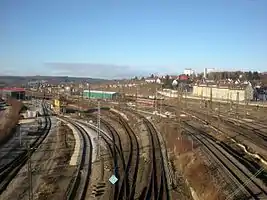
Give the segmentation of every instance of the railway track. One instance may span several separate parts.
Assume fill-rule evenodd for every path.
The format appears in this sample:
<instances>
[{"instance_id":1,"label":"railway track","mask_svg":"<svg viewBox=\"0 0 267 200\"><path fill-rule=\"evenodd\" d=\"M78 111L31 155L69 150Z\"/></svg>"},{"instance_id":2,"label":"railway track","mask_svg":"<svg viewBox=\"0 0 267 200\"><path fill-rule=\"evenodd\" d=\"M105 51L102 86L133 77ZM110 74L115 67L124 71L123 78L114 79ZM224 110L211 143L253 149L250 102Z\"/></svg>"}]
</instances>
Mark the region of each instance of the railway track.
<instances>
[{"instance_id":1,"label":"railway track","mask_svg":"<svg viewBox=\"0 0 267 200\"><path fill-rule=\"evenodd\" d=\"M125 168L125 163L123 154L123 150L122 146L121 139L118 133L112 125L108 122L102 118L100 120L102 125L107 129L110 134L112 138L113 145L113 151L115 151L116 150L119 155L120 158L123 164L123 171ZM89 115L89 117L93 118L96 122L97 121L97 117L93 115ZM105 136L105 134L101 134L104 136ZM106 139L109 140L109 138Z\"/></svg>"},{"instance_id":2,"label":"railway track","mask_svg":"<svg viewBox=\"0 0 267 200\"><path fill-rule=\"evenodd\" d=\"M66 192L66 199L71 200L81 200L85 199L86 194L88 186L90 179L91 170L92 156L92 143L90 138L85 129L78 123L74 121L67 118L62 117L62 119L63 119L69 123L77 129L80 139L81 149L82 151L78 160L77 168Z\"/></svg>"},{"instance_id":3,"label":"railway track","mask_svg":"<svg viewBox=\"0 0 267 200\"><path fill-rule=\"evenodd\" d=\"M201 144L207 151L210 156L212 156L215 161L226 171L228 175L233 181L237 185L237 190L232 195L232 197L236 197L240 199L256 199L267 198L267 191L265 186L263 186L262 182L256 178L243 166L228 152L223 150L224 149L214 138L203 131L200 128L188 123L189 122L184 122L187 127L183 127L190 135L193 138ZM242 196L237 196L241 194L242 192Z\"/></svg>"},{"instance_id":4,"label":"railway track","mask_svg":"<svg viewBox=\"0 0 267 200\"><path fill-rule=\"evenodd\" d=\"M152 124L145 118L142 119L144 123L147 128L150 138L151 144L151 150L150 152L152 161L150 166L151 170L149 177L149 183L147 188L143 193L142 197L140 199L151 199L162 200L160 199L166 200L170 199L167 182L166 175L166 173L164 169L164 162L163 155L162 155L160 142L158 137L157 132Z\"/></svg>"},{"instance_id":5,"label":"railway track","mask_svg":"<svg viewBox=\"0 0 267 200\"><path fill-rule=\"evenodd\" d=\"M267 149L267 143L266 145L267 137L267 133L258 129L256 131L250 123L242 120L238 120L232 119L227 116L220 115L219 120L224 123L221 123L219 128L216 129L220 130L223 128L227 130L242 136L256 145L263 148L263 149ZM206 121L206 123L212 123L213 125L218 124L218 118L219 117L214 114L207 116L204 112L190 110L190 115L191 113L199 119L202 120ZM207 122L207 117L208 117L208 121Z\"/></svg>"},{"instance_id":6,"label":"railway track","mask_svg":"<svg viewBox=\"0 0 267 200\"><path fill-rule=\"evenodd\" d=\"M113 158L114 171L114 175L119 179L120 182L120 177L123 172L124 172L125 168L125 164L122 147L120 138L116 130L106 121L102 119L101 118L101 123L108 131L111 135L112 138L108 137L104 132L100 131L101 137L107 145L108 148ZM115 185L113 193L113 199L117 199L119 188L119 184L115 184ZM86 126L88 126L96 131L97 131L97 128L89 125L85 123L80 123ZM88 116L92 118L95 120L96 120L96 116L92 115ZM119 170L120 168L121 170L121 171Z\"/></svg>"},{"instance_id":7,"label":"railway track","mask_svg":"<svg viewBox=\"0 0 267 200\"><path fill-rule=\"evenodd\" d=\"M204 124L209 124L209 128L210 127L214 130L223 133L224 133L226 129L228 132L236 133L239 137L240 135L242 136L256 145L264 148L266 145L262 139L252 130L251 129L251 125L249 125L248 121L245 125L245 121L239 120L240 122L236 123L236 119L222 119L222 121L226 124L220 124L220 128L216 127L215 123L218 123L216 118L216 114L208 117L215 121L212 121L213 125L208 123L206 120L207 119L203 120L203 114L201 117L201 113L198 112L200 111L195 111L193 116ZM247 157L245 152L236 149L236 148L233 147L237 145L230 140L226 140L228 141L223 141L219 144L224 150L230 154L244 166L253 174L257 173L258 171L262 169L261 164L259 164L258 160L251 157ZM266 170L262 170L260 174L258 174L258 178L262 180L266 185L267 183L267 174ZM244 126L240 128L240 123L241 121ZM261 155L257 155L258 157L259 158L264 159ZM212 137L211 135L207 135L207 136ZM263 134L263 132L260 133ZM242 143L242 141L239 142Z\"/></svg>"},{"instance_id":8,"label":"railway track","mask_svg":"<svg viewBox=\"0 0 267 200\"><path fill-rule=\"evenodd\" d=\"M142 118L148 130L151 144L151 149L150 153L151 161L149 178L149 182L147 187L143 189L143 191L139 199L170 199L169 195L167 182L164 167L164 163L163 156L160 149L161 148L159 139L156 131L152 124L141 115L137 115ZM117 196L117 200L124 199L134 200L135 191L135 187L137 176L138 171L139 155L139 148L138 141L136 136L125 119L117 113L112 112L112 115L109 115L109 118L119 122L126 132L128 138L129 144L129 156L125 155L126 157L126 167L124 173L125 174L122 178L122 182L120 182L120 186L119 193Z\"/></svg>"},{"instance_id":9,"label":"railway track","mask_svg":"<svg viewBox=\"0 0 267 200\"><path fill-rule=\"evenodd\" d=\"M121 126L125 129L125 132L128 138L129 144L129 153L126 154L122 147L120 136L118 133L110 123L101 118L101 124L107 129L110 134L112 138L112 147L114 154L113 153L114 163L115 167L114 168L115 174L119 180L119 183L115 184L113 195L113 200L120 200L125 199L134 200L135 191L139 160L139 147L138 143L137 138L127 122L119 115L116 113L112 112L112 117L110 114L109 117L111 119L119 122ZM123 170L118 171L117 169L121 164ZM97 116L90 115L95 121ZM108 141L109 139L107 138L105 143L109 143ZM104 134L102 134L102 137L105 137Z\"/></svg>"},{"instance_id":10,"label":"railway track","mask_svg":"<svg viewBox=\"0 0 267 200\"><path fill-rule=\"evenodd\" d=\"M101 119L101 121L107 129L111 135L112 137L113 150L114 154L113 156L114 162L114 174L118 179L120 182L121 178L121 173L122 175L125 171L126 166L124 157L123 152L123 150L120 137L116 130L110 124L104 120ZM118 197L120 188L118 183L116 184L115 185L113 195L113 199L117 199ZM119 171L119 166L123 166L122 167L121 171ZM121 160L118 160L119 159Z\"/></svg>"},{"instance_id":11,"label":"railway track","mask_svg":"<svg viewBox=\"0 0 267 200\"><path fill-rule=\"evenodd\" d=\"M170 199L170 195L168 190L168 186L165 169L164 164L164 160L163 155L161 150L161 146L157 131L155 129L151 122L144 117L144 116L137 112L132 110L128 110L143 120L144 125L145 125L149 135L151 147L150 152L151 163L150 166L150 173L148 177L148 183L147 187L143 189L141 196L138 198L141 200L148 200L152 199L161 200L168 200Z\"/></svg>"},{"instance_id":12,"label":"railway track","mask_svg":"<svg viewBox=\"0 0 267 200\"><path fill-rule=\"evenodd\" d=\"M43 107L45 119L45 125L40 132L41 132L41 136L36 139L33 143L29 144L29 147L30 151L24 150L20 155L7 165L1 168L0 173L0 195L2 194L4 190L8 187L9 184L14 178L20 170L25 164L30 156L34 153L39 146L44 140L48 134L50 130L51 126L51 120L48 114L48 112L47 107L43 103Z\"/></svg>"},{"instance_id":13,"label":"railway track","mask_svg":"<svg viewBox=\"0 0 267 200\"><path fill-rule=\"evenodd\" d=\"M139 148L138 139L126 120L116 112L111 112L125 130L125 132L128 138L129 144L129 154L125 163L126 164L121 184L120 183L119 192L117 198L117 200L125 199L133 200L135 195L136 182L137 178L139 162Z\"/></svg>"}]
</instances>

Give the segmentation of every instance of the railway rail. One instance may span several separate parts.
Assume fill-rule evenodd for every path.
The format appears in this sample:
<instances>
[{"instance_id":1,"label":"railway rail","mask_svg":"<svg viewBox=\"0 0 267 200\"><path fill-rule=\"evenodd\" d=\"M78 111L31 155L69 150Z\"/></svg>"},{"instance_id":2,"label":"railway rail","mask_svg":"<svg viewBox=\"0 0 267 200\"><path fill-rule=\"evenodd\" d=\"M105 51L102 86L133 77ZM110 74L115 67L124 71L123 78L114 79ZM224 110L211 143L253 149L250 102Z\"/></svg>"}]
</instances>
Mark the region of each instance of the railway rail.
<instances>
[{"instance_id":1,"label":"railway rail","mask_svg":"<svg viewBox=\"0 0 267 200\"><path fill-rule=\"evenodd\" d=\"M40 137L37 138L33 143L29 144L29 147L30 151L24 150L20 155L7 165L6 165L0 169L0 195L2 194L4 190L8 187L9 184L25 164L30 156L34 153L39 146L44 140L48 134L50 130L51 126L51 120L48 114L48 112L47 107L43 103L43 107L45 119L45 125L40 132L41 132Z\"/></svg>"},{"instance_id":2,"label":"railway rail","mask_svg":"<svg viewBox=\"0 0 267 200\"><path fill-rule=\"evenodd\" d=\"M62 118L76 128L78 132L80 138L80 142L82 151L80 154L80 158L78 159L78 163L77 168L72 178L68 188L66 192L66 199L71 200L81 200L85 199L86 194L90 179L91 170L92 156L92 143L90 138L88 134L84 128L78 123L74 121L67 118L62 117Z\"/></svg>"},{"instance_id":3,"label":"railway rail","mask_svg":"<svg viewBox=\"0 0 267 200\"><path fill-rule=\"evenodd\" d=\"M116 130L106 121L102 119L101 118L101 123L108 131L111 135L112 139L106 135L107 134L101 131L100 130L101 138L103 139L112 155L113 159L114 174L120 181L120 174L124 172L125 168L125 164L122 147L120 139L118 134ZM114 188L113 195L113 199L117 199L119 189L119 185L117 184L116 183ZM88 126L96 131L97 131L97 128L88 124L80 122L82 124L85 126ZM94 119L95 120L96 120L96 116L93 115L89 115L89 117ZM122 166L121 171L119 170L120 166Z\"/></svg>"},{"instance_id":4,"label":"railway rail","mask_svg":"<svg viewBox=\"0 0 267 200\"><path fill-rule=\"evenodd\" d=\"M149 135L151 147L150 152L151 161L149 178L148 179L148 184L146 188L145 187L139 199L144 200L152 199L163 200L169 200L170 198L166 173L164 165L164 160L163 155L161 150L161 146L157 131L156 130L150 121L144 117L144 116L137 112L132 110L128 110L143 120L144 125L145 125Z\"/></svg>"},{"instance_id":5,"label":"railway rail","mask_svg":"<svg viewBox=\"0 0 267 200\"><path fill-rule=\"evenodd\" d=\"M107 129L111 135L112 137L113 148L114 156L113 154L114 162L114 174L120 181L121 174L124 173L126 166L124 156L123 154L123 150L120 137L118 133L114 128L114 127L109 124L109 123L102 119L101 120L101 121ZM119 183L115 184L113 195L113 198L116 199L118 198L120 188L119 187ZM121 164L122 168L120 172L119 170L119 167ZM118 160L119 159L121 160Z\"/></svg>"},{"instance_id":6,"label":"railway rail","mask_svg":"<svg viewBox=\"0 0 267 200\"><path fill-rule=\"evenodd\" d=\"M111 111L111 112L115 118L125 130L125 132L128 138L129 144L129 154L125 163L126 164L124 172L120 186L119 191L117 198L118 200L125 199L133 200L135 195L136 182L139 164L139 148L138 139L126 120L121 116L117 113Z\"/></svg>"},{"instance_id":7,"label":"railway rail","mask_svg":"<svg viewBox=\"0 0 267 200\"><path fill-rule=\"evenodd\" d=\"M210 121L213 125L217 123L218 125L218 120L224 123L220 124L220 128L216 128L220 130L223 128L221 127L223 127L229 131L230 131L239 135L241 135L245 138L252 142L256 145L263 148L263 149L267 149L266 140L267 142L267 135L266 131L258 130L260 129L255 130L252 125L251 126L249 122L246 122L242 120L235 120L223 115L220 115L212 114L208 116L204 113L199 111L192 110L188 111L190 112L189 114L193 113L193 115L202 120L206 121L206 123L210 123Z\"/></svg>"},{"instance_id":8,"label":"railway rail","mask_svg":"<svg viewBox=\"0 0 267 200\"><path fill-rule=\"evenodd\" d=\"M116 175L120 175L119 183L115 185L114 193L113 197L117 200L126 199L133 200L135 195L136 181L138 172L139 158L139 146L137 138L135 134L128 124L125 119L115 112L111 112L109 118L119 122L122 127L123 127L128 138L129 144L129 152L127 153L123 150L121 141L120 136L116 130L108 122L101 118L101 122L105 127L111 135L113 142L113 146L114 152L116 150L118 157L115 153L115 158L119 158L118 162L119 161L122 166L122 170ZM97 116L92 116L95 121ZM114 162L115 164L115 159ZM116 171L116 166L115 169Z\"/></svg>"},{"instance_id":9,"label":"railway rail","mask_svg":"<svg viewBox=\"0 0 267 200\"><path fill-rule=\"evenodd\" d=\"M237 198L246 199L259 199L263 197L267 198L267 191L265 186L263 186L262 182L254 176L231 155L226 151L225 152L223 146L219 143L211 136L200 129L200 128L188 123L189 122L184 122L186 126L182 128L188 132L192 138L193 138L201 144L213 158L228 174L232 178L233 182L237 185L240 191L233 193L232 197L237 196L237 194L241 192L243 196L242 197L238 196Z\"/></svg>"},{"instance_id":10,"label":"railway rail","mask_svg":"<svg viewBox=\"0 0 267 200\"><path fill-rule=\"evenodd\" d=\"M151 145L151 152L150 150L152 160L151 165L151 173L149 179L149 184L148 188L144 194L143 200L144 199L155 199L159 200L163 199L166 200L170 199L167 182L166 173L164 167L164 161L163 156L161 151L161 147L157 132L152 124L145 118L143 118L143 121L147 128L150 137Z\"/></svg>"}]
</instances>

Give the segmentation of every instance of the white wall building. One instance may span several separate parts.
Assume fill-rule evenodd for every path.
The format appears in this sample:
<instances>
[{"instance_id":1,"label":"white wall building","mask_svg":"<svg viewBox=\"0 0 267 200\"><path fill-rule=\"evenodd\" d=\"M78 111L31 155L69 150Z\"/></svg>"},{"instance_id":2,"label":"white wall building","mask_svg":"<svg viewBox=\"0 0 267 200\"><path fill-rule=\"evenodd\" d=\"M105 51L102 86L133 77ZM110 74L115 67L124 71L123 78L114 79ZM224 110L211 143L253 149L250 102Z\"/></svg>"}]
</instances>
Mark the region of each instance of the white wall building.
<instances>
[{"instance_id":1,"label":"white wall building","mask_svg":"<svg viewBox=\"0 0 267 200\"><path fill-rule=\"evenodd\" d=\"M195 73L194 70L190 69L192 68L187 68L185 69L184 70L184 74L190 76L194 74Z\"/></svg>"}]
</instances>

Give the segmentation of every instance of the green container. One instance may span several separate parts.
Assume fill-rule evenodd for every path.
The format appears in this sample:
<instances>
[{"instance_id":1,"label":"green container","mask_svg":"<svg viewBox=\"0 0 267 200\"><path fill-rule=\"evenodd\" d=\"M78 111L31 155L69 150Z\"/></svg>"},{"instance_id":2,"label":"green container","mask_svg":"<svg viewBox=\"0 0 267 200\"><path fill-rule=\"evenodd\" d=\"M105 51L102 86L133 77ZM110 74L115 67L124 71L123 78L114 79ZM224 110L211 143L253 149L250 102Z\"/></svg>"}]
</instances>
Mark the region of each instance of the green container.
<instances>
[{"instance_id":1,"label":"green container","mask_svg":"<svg viewBox=\"0 0 267 200\"><path fill-rule=\"evenodd\" d=\"M91 90L91 91L86 90L83 92L83 96L84 98L99 99L114 99L118 97L118 93L114 92L100 91L95 91Z\"/></svg>"}]
</instances>

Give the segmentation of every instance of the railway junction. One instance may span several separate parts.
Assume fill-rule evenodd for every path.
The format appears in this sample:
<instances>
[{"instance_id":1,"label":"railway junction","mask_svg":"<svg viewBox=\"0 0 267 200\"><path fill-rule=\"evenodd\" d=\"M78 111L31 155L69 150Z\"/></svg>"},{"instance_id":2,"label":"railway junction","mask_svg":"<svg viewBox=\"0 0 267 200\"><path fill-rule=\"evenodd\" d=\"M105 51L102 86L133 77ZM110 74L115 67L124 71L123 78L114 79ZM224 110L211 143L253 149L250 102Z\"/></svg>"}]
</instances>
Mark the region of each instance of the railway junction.
<instances>
[{"instance_id":1,"label":"railway junction","mask_svg":"<svg viewBox=\"0 0 267 200\"><path fill-rule=\"evenodd\" d=\"M116 96L116 99L104 100L84 99L67 103L62 100L52 101L45 98L31 102L39 112L38 116L34 115L31 120L24 120L10 139L0 146L1 150L0 157L0 199L102 199L130 200L137 199L155 199L172 200L181 199L187 200L194 199L267 199L266 172L267 158L266 143L267 133L266 112L265 108L258 109L251 106L244 106L245 112L238 104L230 105L226 103L214 102L204 103L198 100L186 100L181 96L174 99L152 101L144 98L126 101Z\"/></svg>"}]
</instances>

